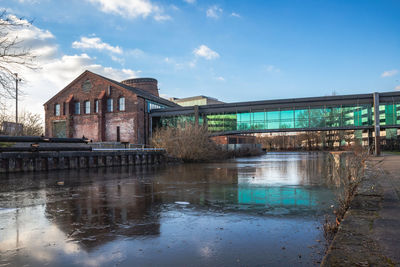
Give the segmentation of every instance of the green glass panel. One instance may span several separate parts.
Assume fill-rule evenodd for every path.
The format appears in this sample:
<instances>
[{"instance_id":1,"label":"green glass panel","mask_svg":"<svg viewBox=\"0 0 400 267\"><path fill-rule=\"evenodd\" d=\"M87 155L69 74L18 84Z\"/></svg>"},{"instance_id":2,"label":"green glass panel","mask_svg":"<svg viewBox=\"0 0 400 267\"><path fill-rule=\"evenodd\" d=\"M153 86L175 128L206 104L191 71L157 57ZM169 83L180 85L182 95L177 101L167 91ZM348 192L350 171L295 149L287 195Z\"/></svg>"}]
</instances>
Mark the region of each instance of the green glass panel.
<instances>
[{"instance_id":1,"label":"green glass panel","mask_svg":"<svg viewBox=\"0 0 400 267\"><path fill-rule=\"evenodd\" d=\"M253 113L252 114L252 119L251 121L252 125L252 129L265 129L265 113L263 112L255 112Z\"/></svg>"},{"instance_id":2,"label":"green glass panel","mask_svg":"<svg viewBox=\"0 0 400 267\"><path fill-rule=\"evenodd\" d=\"M251 125L250 126L251 120L250 120L251 118L250 113L238 113L237 116L237 129L240 130L249 130Z\"/></svg>"},{"instance_id":3,"label":"green glass panel","mask_svg":"<svg viewBox=\"0 0 400 267\"><path fill-rule=\"evenodd\" d=\"M305 128L309 127L309 113L308 109L304 110L295 110L295 128Z\"/></svg>"},{"instance_id":4,"label":"green glass panel","mask_svg":"<svg viewBox=\"0 0 400 267\"><path fill-rule=\"evenodd\" d=\"M282 110L284 111L280 111L280 127L281 129L290 128L294 128L294 110Z\"/></svg>"},{"instance_id":5,"label":"green glass panel","mask_svg":"<svg viewBox=\"0 0 400 267\"><path fill-rule=\"evenodd\" d=\"M341 113L341 108L326 108L325 111L325 127L338 127L340 126L342 111Z\"/></svg>"},{"instance_id":6,"label":"green glass panel","mask_svg":"<svg viewBox=\"0 0 400 267\"><path fill-rule=\"evenodd\" d=\"M211 132L215 132L230 131L237 130L237 118L236 114L209 114L205 116L207 117L207 122L208 130Z\"/></svg>"},{"instance_id":7,"label":"green glass panel","mask_svg":"<svg viewBox=\"0 0 400 267\"><path fill-rule=\"evenodd\" d=\"M394 125L396 120L396 106L392 104L390 104L385 106L385 119L386 125Z\"/></svg>"},{"instance_id":8,"label":"green glass panel","mask_svg":"<svg viewBox=\"0 0 400 267\"><path fill-rule=\"evenodd\" d=\"M270 111L266 113L267 119L267 129L279 129L280 125L280 112L278 111Z\"/></svg>"},{"instance_id":9,"label":"green glass panel","mask_svg":"<svg viewBox=\"0 0 400 267\"><path fill-rule=\"evenodd\" d=\"M397 104L396 107L396 124L400 124L400 104Z\"/></svg>"},{"instance_id":10,"label":"green glass panel","mask_svg":"<svg viewBox=\"0 0 400 267\"><path fill-rule=\"evenodd\" d=\"M324 109L310 109L310 113L309 118L310 123L309 127L314 128L321 127L325 127L325 120Z\"/></svg>"},{"instance_id":11,"label":"green glass panel","mask_svg":"<svg viewBox=\"0 0 400 267\"><path fill-rule=\"evenodd\" d=\"M354 113L355 107L342 107L343 117L343 125L346 126L354 126Z\"/></svg>"},{"instance_id":12,"label":"green glass panel","mask_svg":"<svg viewBox=\"0 0 400 267\"><path fill-rule=\"evenodd\" d=\"M379 121L380 125L386 125L385 115L386 109L386 105L380 105L379 108Z\"/></svg>"},{"instance_id":13,"label":"green glass panel","mask_svg":"<svg viewBox=\"0 0 400 267\"><path fill-rule=\"evenodd\" d=\"M362 111L361 107L359 107L354 109L354 126L362 126Z\"/></svg>"},{"instance_id":14,"label":"green glass panel","mask_svg":"<svg viewBox=\"0 0 400 267\"><path fill-rule=\"evenodd\" d=\"M385 130L386 132L386 139L397 139L397 129L387 129Z\"/></svg>"}]
</instances>

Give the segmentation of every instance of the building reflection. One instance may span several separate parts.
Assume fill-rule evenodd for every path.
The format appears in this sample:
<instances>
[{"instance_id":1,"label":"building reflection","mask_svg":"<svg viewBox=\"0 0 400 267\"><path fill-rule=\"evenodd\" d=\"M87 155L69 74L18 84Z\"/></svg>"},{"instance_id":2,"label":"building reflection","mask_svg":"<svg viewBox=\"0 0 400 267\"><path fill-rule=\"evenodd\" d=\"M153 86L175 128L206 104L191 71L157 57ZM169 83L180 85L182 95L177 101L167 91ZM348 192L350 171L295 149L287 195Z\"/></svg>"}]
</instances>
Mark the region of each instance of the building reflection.
<instances>
[{"instance_id":1,"label":"building reflection","mask_svg":"<svg viewBox=\"0 0 400 267\"><path fill-rule=\"evenodd\" d=\"M227 212L252 212L248 205L271 210L278 208L284 208L295 213L305 208L310 212L321 209L321 205L329 206L325 202L333 199L333 192L328 187L335 187L335 179L330 178L331 168L327 168L326 158L320 156L312 157L305 155L290 160L277 156L272 162L267 161L262 164L249 160L242 162L230 162L206 164L188 164L172 166L107 168L95 170L75 171L67 171L61 175L65 182L64 186L48 186L46 190L46 204L45 213L48 219L64 232L69 240L78 241L89 250L119 237L148 238L158 237L161 233L162 216L167 212L185 209L194 212L214 211ZM48 177L48 183L55 183L55 177Z\"/></svg>"}]
</instances>

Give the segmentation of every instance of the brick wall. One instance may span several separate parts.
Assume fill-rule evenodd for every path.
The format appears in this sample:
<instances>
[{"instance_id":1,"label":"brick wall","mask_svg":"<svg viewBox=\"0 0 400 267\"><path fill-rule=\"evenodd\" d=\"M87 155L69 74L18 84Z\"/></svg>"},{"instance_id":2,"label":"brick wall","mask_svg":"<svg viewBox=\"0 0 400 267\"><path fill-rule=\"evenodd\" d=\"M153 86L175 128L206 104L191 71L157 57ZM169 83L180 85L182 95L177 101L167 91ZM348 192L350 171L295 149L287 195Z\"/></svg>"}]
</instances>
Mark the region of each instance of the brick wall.
<instances>
[{"instance_id":1,"label":"brick wall","mask_svg":"<svg viewBox=\"0 0 400 267\"><path fill-rule=\"evenodd\" d=\"M145 121L146 117L146 101L132 92L121 87L117 86L105 79L90 72L85 72L65 88L58 94L45 104L45 130L46 136L54 137L57 134L53 132L53 122L65 122L66 126L66 137L82 137L83 135L95 141L117 141L117 127L119 127L120 139L122 141L141 144L148 141L148 133L146 129L147 122ZM118 111L118 100L122 95L125 99L125 111ZM113 112L107 112L107 98L113 98ZM85 108L84 101L90 101L90 114L85 114ZM76 101L80 103L80 114L74 114ZM55 116L55 105L60 103L60 116ZM95 114L95 101L99 98L99 112Z\"/></svg>"}]
</instances>

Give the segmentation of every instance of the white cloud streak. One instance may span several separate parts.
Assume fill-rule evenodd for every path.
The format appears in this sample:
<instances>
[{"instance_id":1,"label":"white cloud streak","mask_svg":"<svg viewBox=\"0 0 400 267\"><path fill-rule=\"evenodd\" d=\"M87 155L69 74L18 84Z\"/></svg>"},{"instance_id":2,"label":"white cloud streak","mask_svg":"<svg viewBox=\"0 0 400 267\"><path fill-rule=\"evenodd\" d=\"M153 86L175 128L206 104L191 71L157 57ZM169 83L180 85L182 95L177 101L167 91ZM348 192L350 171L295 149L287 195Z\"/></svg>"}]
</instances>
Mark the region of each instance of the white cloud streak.
<instances>
[{"instance_id":1,"label":"white cloud streak","mask_svg":"<svg viewBox=\"0 0 400 267\"><path fill-rule=\"evenodd\" d=\"M212 18L216 19L220 17L222 15L223 11L224 10L216 5L209 7L206 11L206 16Z\"/></svg>"},{"instance_id":2,"label":"white cloud streak","mask_svg":"<svg viewBox=\"0 0 400 267\"><path fill-rule=\"evenodd\" d=\"M20 88L25 94L20 101L21 107L27 107L28 111L41 114L43 117L43 104L85 70L89 70L94 72L119 81L132 77L137 77L140 72L129 69L119 69L103 66L96 63L96 59L85 53L70 55L63 55L59 50L54 36L51 32L32 26L17 29L13 33L21 43L21 47L29 47L33 55L37 56L36 63L39 68L34 70L23 68L16 68L12 70L18 73L22 80ZM13 102L9 104L12 106Z\"/></svg>"},{"instance_id":3,"label":"white cloud streak","mask_svg":"<svg viewBox=\"0 0 400 267\"><path fill-rule=\"evenodd\" d=\"M237 13L233 12L232 11L231 16L234 17L241 18L241 15Z\"/></svg>"},{"instance_id":4,"label":"white cloud streak","mask_svg":"<svg viewBox=\"0 0 400 267\"><path fill-rule=\"evenodd\" d=\"M273 65L268 65L264 67L266 69L264 70L270 73L279 73L281 70L275 66Z\"/></svg>"},{"instance_id":5,"label":"white cloud streak","mask_svg":"<svg viewBox=\"0 0 400 267\"><path fill-rule=\"evenodd\" d=\"M153 3L149 0L86 0L99 7L100 10L105 13L109 13L119 15L126 18L134 19L139 17L146 18L151 16L157 21L162 21L172 19L169 15L164 14L163 9Z\"/></svg>"},{"instance_id":6,"label":"white cloud streak","mask_svg":"<svg viewBox=\"0 0 400 267\"><path fill-rule=\"evenodd\" d=\"M72 47L76 49L92 49L101 51L105 50L114 53L118 54L122 54L123 53L123 49L118 46L112 46L109 44L102 41L101 38L97 37L91 37L93 38L85 37L81 37L80 41L75 41L72 43Z\"/></svg>"},{"instance_id":7,"label":"white cloud streak","mask_svg":"<svg viewBox=\"0 0 400 267\"><path fill-rule=\"evenodd\" d=\"M396 75L398 72L398 70L394 69L395 70L384 71L381 75L381 77L390 77Z\"/></svg>"},{"instance_id":8,"label":"white cloud streak","mask_svg":"<svg viewBox=\"0 0 400 267\"><path fill-rule=\"evenodd\" d=\"M216 59L220 57L218 53L214 51L205 45L200 45L198 48L194 49L193 53L197 56L200 57L204 58L207 60L211 60Z\"/></svg>"}]
</instances>

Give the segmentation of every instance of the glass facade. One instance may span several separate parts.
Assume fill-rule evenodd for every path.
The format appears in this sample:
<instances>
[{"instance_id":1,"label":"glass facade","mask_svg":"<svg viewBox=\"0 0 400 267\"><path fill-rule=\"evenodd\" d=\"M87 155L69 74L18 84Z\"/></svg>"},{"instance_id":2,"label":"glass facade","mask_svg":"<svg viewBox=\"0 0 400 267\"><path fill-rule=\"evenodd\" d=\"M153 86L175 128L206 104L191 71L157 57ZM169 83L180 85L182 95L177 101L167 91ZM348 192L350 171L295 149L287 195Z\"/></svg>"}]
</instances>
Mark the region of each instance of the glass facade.
<instances>
[{"instance_id":1,"label":"glass facade","mask_svg":"<svg viewBox=\"0 0 400 267\"><path fill-rule=\"evenodd\" d=\"M162 104L146 100L148 101L146 101L147 105L147 111L149 112L154 109L163 109L167 107L168 106L166 106Z\"/></svg>"},{"instance_id":2,"label":"glass facade","mask_svg":"<svg viewBox=\"0 0 400 267\"><path fill-rule=\"evenodd\" d=\"M201 125L206 120L210 132L217 132L245 130L268 130L291 129L329 128L340 127L363 126L374 126L374 114L372 105L356 105L352 106L343 106L296 109L290 109L258 111L218 114L209 114L201 115L199 120ZM380 105L380 125L395 125L400 124L400 104L394 103ZM161 117L160 122L161 126L174 126L189 122L194 122L194 114L171 117Z\"/></svg>"}]
</instances>

